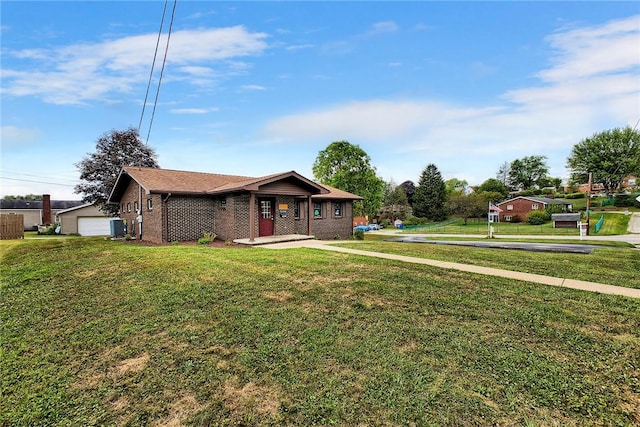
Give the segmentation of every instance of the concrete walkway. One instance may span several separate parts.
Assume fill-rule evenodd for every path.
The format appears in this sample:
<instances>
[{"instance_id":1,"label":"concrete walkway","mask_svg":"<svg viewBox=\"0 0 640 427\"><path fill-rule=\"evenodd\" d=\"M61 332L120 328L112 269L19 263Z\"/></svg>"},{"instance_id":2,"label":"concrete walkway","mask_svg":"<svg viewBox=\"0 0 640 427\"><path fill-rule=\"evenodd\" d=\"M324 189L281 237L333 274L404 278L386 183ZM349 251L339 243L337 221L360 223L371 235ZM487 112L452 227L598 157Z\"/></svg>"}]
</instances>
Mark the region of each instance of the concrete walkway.
<instances>
[{"instance_id":1,"label":"concrete walkway","mask_svg":"<svg viewBox=\"0 0 640 427\"><path fill-rule=\"evenodd\" d=\"M379 258L425 265L479 274L506 278L553 286L563 287L607 294L624 296L634 298L640 298L640 289L628 288L579 280L559 278L541 275L466 264L433 260L428 259L354 249L335 246L333 244L346 242L311 240L306 240L269 244L261 247L269 249L283 249L305 247Z\"/></svg>"}]
</instances>

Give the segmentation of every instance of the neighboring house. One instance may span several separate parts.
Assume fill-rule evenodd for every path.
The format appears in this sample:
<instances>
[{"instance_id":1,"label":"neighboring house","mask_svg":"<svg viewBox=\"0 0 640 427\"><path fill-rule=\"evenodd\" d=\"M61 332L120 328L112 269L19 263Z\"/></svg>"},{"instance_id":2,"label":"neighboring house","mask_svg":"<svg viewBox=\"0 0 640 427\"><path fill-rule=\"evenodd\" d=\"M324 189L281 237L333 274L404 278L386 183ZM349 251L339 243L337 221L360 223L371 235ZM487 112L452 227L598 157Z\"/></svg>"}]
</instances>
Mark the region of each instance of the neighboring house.
<instances>
[{"instance_id":1,"label":"neighboring house","mask_svg":"<svg viewBox=\"0 0 640 427\"><path fill-rule=\"evenodd\" d=\"M559 199L554 199L537 197L519 196L497 204L497 207L502 210L499 214L499 221L506 222L512 222L517 215L520 221L524 221L529 213L533 211L546 209L549 205L560 205L565 212L571 212L572 208L572 203Z\"/></svg>"},{"instance_id":2,"label":"neighboring house","mask_svg":"<svg viewBox=\"0 0 640 427\"><path fill-rule=\"evenodd\" d=\"M61 201L51 200L49 195L43 195L43 200L26 200L22 199L10 200L0 200L0 213L5 214L22 214L24 219L24 230L37 230L39 225L48 225L53 223L53 218L57 212L83 204L83 201Z\"/></svg>"},{"instance_id":3,"label":"neighboring house","mask_svg":"<svg viewBox=\"0 0 640 427\"><path fill-rule=\"evenodd\" d=\"M356 195L314 182L293 171L256 178L195 172L137 167L124 167L120 173L108 201L120 206L120 218L126 221L127 233L139 239L157 243L198 240L206 232L213 232L222 240L248 239L253 242L256 237L295 234L314 236L319 239L348 238L352 233L353 201L363 199Z\"/></svg>"},{"instance_id":4,"label":"neighboring house","mask_svg":"<svg viewBox=\"0 0 640 427\"><path fill-rule=\"evenodd\" d=\"M111 225L110 223L113 218L108 216L92 203L87 203L57 212L55 216L55 222L60 225L60 234L79 234L82 236L98 236L111 234Z\"/></svg>"},{"instance_id":5,"label":"neighboring house","mask_svg":"<svg viewBox=\"0 0 640 427\"><path fill-rule=\"evenodd\" d=\"M638 177L634 175L630 175L625 177L622 182L618 188L618 190L623 191L627 191L632 192L640 188L640 184L638 181ZM599 183L593 183L591 187L591 193L594 194L604 193L605 189L603 184ZM578 192L587 193L589 192L589 183L585 183L578 186Z\"/></svg>"}]
</instances>

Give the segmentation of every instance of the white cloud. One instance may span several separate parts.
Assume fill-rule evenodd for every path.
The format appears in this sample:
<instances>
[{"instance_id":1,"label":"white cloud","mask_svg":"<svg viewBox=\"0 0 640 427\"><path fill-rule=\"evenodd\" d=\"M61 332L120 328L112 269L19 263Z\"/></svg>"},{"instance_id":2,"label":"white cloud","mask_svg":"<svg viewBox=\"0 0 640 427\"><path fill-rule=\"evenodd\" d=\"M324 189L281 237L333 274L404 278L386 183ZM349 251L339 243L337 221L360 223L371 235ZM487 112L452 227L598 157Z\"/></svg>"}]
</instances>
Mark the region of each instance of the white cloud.
<instances>
[{"instance_id":1,"label":"white cloud","mask_svg":"<svg viewBox=\"0 0 640 427\"><path fill-rule=\"evenodd\" d=\"M131 91L134 87L147 80L153 57L157 35L145 34L96 43L76 44L60 48L46 49L5 50L4 55L34 62L29 66L13 67L10 62L5 60L2 72L3 86L2 91L4 95L41 97L47 102L57 104L76 104L96 100L105 100ZM266 34L249 32L242 26L224 28L176 31L172 34L169 48L168 69L175 74L174 79L186 80L194 84L202 84L217 77L210 64L215 63L219 68L227 67L227 72L234 73L247 68L246 64L239 62L237 58L259 54L267 48ZM165 40L159 45L164 46Z\"/></svg>"},{"instance_id":2,"label":"white cloud","mask_svg":"<svg viewBox=\"0 0 640 427\"><path fill-rule=\"evenodd\" d=\"M218 108L177 108L175 109L170 109L169 112L173 114L198 115L205 114L206 114L210 112L218 111Z\"/></svg>"},{"instance_id":3,"label":"white cloud","mask_svg":"<svg viewBox=\"0 0 640 427\"><path fill-rule=\"evenodd\" d=\"M264 91L266 88L264 86L256 85L244 85L240 87L242 88L240 89L247 91Z\"/></svg>"},{"instance_id":4,"label":"white cloud","mask_svg":"<svg viewBox=\"0 0 640 427\"><path fill-rule=\"evenodd\" d=\"M16 146L21 146L35 143L39 140L41 133L38 129L20 128L15 126L7 125L0 128L0 138L2 142L2 148L4 149Z\"/></svg>"},{"instance_id":5,"label":"white cloud","mask_svg":"<svg viewBox=\"0 0 640 427\"><path fill-rule=\"evenodd\" d=\"M395 22L391 21L384 21L382 22L378 22L373 24L371 28L368 32L367 35L371 36L381 34L390 33L398 31L399 27Z\"/></svg>"},{"instance_id":6,"label":"white cloud","mask_svg":"<svg viewBox=\"0 0 640 427\"><path fill-rule=\"evenodd\" d=\"M603 129L634 124L640 117L640 78L640 57L637 53L640 36L639 16L609 22L602 25L557 32L547 39L551 48L552 65L537 74L539 84L507 90L494 105L460 106L440 101L422 100L360 100L315 111L285 116L269 122L263 131L269 140L304 144L306 140L318 143L345 139L371 148L384 147L391 152L418 152L422 154L407 160L412 163L416 157L439 159L467 157L468 161L459 161L459 165L485 162L488 158L497 163L530 154L550 154L553 173L562 174L566 156L573 145L583 138ZM481 62L473 66L485 72L492 70Z\"/></svg>"}]
</instances>

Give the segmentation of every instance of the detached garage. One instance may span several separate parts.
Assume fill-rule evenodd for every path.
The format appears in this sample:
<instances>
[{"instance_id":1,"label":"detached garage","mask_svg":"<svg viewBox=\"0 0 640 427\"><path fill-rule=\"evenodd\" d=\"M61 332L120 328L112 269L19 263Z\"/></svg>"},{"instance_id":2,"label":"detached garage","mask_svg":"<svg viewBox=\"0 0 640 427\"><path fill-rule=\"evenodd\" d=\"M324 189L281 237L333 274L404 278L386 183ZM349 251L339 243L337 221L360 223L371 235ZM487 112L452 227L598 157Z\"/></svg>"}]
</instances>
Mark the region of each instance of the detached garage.
<instances>
[{"instance_id":1,"label":"detached garage","mask_svg":"<svg viewBox=\"0 0 640 427\"><path fill-rule=\"evenodd\" d=\"M92 204L85 204L76 207L60 211L56 215L56 222L61 226L60 234L79 234L83 236L93 236L110 235L110 223L111 217L107 216L95 206Z\"/></svg>"}]
</instances>

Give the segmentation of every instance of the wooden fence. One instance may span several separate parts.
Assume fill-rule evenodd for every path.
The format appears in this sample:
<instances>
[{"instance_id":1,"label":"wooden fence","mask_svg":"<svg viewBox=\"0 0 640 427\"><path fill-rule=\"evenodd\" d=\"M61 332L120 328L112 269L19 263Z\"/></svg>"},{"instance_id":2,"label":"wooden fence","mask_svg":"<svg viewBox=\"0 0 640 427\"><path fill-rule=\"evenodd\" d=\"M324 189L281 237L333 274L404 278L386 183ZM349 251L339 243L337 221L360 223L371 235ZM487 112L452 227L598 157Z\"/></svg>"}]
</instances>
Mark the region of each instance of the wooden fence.
<instances>
[{"instance_id":1,"label":"wooden fence","mask_svg":"<svg viewBox=\"0 0 640 427\"><path fill-rule=\"evenodd\" d=\"M24 238L24 219L22 214L0 214L0 239L20 239Z\"/></svg>"}]
</instances>

